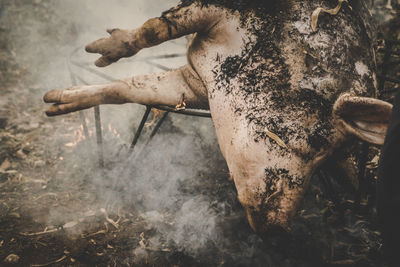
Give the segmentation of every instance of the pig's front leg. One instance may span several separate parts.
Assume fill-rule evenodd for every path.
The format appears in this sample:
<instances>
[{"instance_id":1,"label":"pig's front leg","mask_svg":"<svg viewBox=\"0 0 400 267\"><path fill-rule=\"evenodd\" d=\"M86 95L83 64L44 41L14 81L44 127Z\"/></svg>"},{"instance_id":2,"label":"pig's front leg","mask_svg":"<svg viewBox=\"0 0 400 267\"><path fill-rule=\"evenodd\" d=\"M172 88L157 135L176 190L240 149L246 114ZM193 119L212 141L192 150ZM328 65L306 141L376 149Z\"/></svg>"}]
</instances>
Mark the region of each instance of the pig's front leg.
<instances>
[{"instance_id":1,"label":"pig's front leg","mask_svg":"<svg viewBox=\"0 0 400 267\"><path fill-rule=\"evenodd\" d=\"M154 46L166 41L197 32L204 33L208 32L219 20L223 12L222 9L212 6L204 6L196 0L188 6L180 5L164 13L161 17L153 18L144 23L140 28L133 30L125 30L117 29L107 30L111 37L100 39L86 46L86 51L92 53L98 53L102 55L95 63L97 67L104 67L119 60L120 58L133 56L142 49Z\"/></svg>"},{"instance_id":2,"label":"pig's front leg","mask_svg":"<svg viewBox=\"0 0 400 267\"><path fill-rule=\"evenodd\" d=\"M150 105L162 105L175 106L184 100L188 108L197 108L208 109L208 102L206 90L201 80L190 66L187 65L178 69L172 71L156 74L142 75L106 84L99 85L77 86L66 89L58 90L52 90L46 93L44 97L44 102L54 104L45 111L48 116L54 116L68 113L88 108L102 104L112 104L135 103Z\"/></svg>"}]
</instances>

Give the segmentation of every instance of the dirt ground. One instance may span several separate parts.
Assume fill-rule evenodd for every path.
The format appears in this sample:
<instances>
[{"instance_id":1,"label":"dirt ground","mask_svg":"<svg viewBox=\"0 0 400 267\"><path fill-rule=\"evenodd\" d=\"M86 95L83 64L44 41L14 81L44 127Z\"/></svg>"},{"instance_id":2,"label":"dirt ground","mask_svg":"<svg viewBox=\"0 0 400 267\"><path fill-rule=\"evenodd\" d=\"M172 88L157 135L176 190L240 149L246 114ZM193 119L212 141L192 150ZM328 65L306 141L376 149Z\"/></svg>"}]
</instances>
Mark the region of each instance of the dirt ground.
<instances>
[{"instance_id":1,"label":"dirt ground","mask_svg":"<svg viewBox=\"0 0 400 267\"><path fill-rule=\"evenodd\" d=\"M79 43L79 28L67 22L59 1L29 0L0 0L0 254L0 266L382 266L381 239L376 223L375 190L378 148L370 146L359 206L356 189L328 164L317 171L289 234L264 240L253 233L237 200L235 188L229 178L227 167L218 149L215 136L209 119L170 114L152 141L146 145L146 141L155 125L148 126L131 156L127 149L144 111L142 106L124 107L132 115L125 120L111 125L113 114L109 109L103 109L104 168L99 167L93 114L91 110L83 113L91 136L85 139L80 113L50 119L45 116L41 96L48 86L71 86L70 74L48 77L44 70L62 68L50 59L59 53L69 54L71 50L51 51L51 45L58 43ZM393 80L383 84L381 98L390 101L399 84L399 61L398 2L392 0L392 10L379 1L380 6L375 7L373 14L384 21L388 12L393 18L380 37L378 57L380 74ZM393 53L383 66L387 44L393 44ZM61 38L67 35L72 36L70 40ZM32 33L44 38L32 38ZM39 66L32 63L43 61Z\"/></svg>"}]
</instances>

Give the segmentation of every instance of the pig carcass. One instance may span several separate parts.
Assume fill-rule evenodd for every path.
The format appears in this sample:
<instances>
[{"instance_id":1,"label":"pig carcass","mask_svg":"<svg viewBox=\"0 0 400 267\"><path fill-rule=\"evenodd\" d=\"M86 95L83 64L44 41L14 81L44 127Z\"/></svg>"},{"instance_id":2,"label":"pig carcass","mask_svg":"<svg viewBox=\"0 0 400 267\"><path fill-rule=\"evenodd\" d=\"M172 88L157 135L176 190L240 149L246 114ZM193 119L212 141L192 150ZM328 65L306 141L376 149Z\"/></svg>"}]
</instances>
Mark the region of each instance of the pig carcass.
<instances>
[{"instance_id":1,"label":"pig carcass","mask_svg":"<svg viewBox=\"0 0 400 267\"><path fill-rule=\"evenodd\" d=\"M357 137L374 144L382 144L391 110L389 103L373 98L376 94L375 56L368 12L362 1L323 1L229 0L182 0L180 4L163 13L160 17L150 19L136 30L108 29L110 36L93 42L86 47L87 52L102 54L95 64L99 67L104 67L124 57L131 57L141 50L181 36L193 34L187 49L187 66L163 73L138 76L100 85L78 86L62 90L52 90L45 94L44 101L52 104L45 113L50 116L59 115L103 104L119 104L131 102L149 105L166 105L174 107L184 98L188 108L210 109L221 151L226 160L237 190L239 200L245 209L250 226L259 234L275 229L289 230L289 223L300 203L314 170L336 150ZM331 9L335 12L323 12Z\"/></svg>"}]
</instances>

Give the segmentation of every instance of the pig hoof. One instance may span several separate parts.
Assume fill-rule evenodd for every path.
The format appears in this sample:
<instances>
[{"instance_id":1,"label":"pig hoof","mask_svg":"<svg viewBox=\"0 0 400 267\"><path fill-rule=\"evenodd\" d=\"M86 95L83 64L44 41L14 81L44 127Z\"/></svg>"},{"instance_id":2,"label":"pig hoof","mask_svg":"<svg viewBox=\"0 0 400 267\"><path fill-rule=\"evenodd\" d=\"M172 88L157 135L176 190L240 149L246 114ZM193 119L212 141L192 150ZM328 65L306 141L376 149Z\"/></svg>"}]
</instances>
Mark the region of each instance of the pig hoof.
<instances>
[{"instance_id":1,"label":"pig hoof","mask_svg":"<svg viewBox=\"0 0 400 267\"><path fill-rule=\"evenodd\" d=\"M49 103L60 102L63 92L62 90L51 90L44 95L43 99L45 103Z\"/></svg>"}]
</instances>

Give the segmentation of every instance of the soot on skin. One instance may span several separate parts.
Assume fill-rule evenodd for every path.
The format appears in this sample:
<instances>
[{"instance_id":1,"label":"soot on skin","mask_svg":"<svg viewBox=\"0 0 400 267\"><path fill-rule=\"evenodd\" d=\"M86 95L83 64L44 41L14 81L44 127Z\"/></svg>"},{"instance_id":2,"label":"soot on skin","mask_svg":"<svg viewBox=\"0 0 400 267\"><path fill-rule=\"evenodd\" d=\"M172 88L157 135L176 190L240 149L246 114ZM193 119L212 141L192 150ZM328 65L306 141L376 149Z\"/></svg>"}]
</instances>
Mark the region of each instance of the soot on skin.
<instances>
[{"instance_id":1,"label":"soot on skin","mask_svg":"<svg viewBox=\"0 0 400 267\"><path fill-rule=\"evenodd\" d=\"M304 139L308 146L314 150L319 150L330 145L329 138L332 132L331 113L333 103L332 99L328 99L316 90L292 86L289 81L290 75L283 53L280 49L285 21L292 18L287 18L290 12L286 15L272 16L264 13L261 17L252 16L246 21L242 18L242 23L255 38L244 45L241 54L229 57L215 67L213 71L217 85L215 90L224 91L226 95L233 95L237 101L233 105L236 114L245 116L249 124L253 124L254 132L254 141L259 142L263 140L266 142L269 138L265 131L267 129L277 135L286 143L292 140ZM315 121L306 127L303 120L311 117ZM274 142L269 142L274 149L284 149ZM215 61L220 62L219 54ZM213 96L214 91L209 95Z\"/></svg>"},{"instance_id":2,"label":"soot on skin","mask_svg":"<svg viewBox=\"0 0 400 267\"><path fill-rule=\"evenodd\" d=\"M261 200L260 205L248 207L249 211L250 211L253 224L259 231L263 231L266 224L266 218L267 214L271 211L279 213L280 212L278 208L280 204L278 196L268 199L271 195L277 192L279 193L280 187L278 184L279 180L283 180L283 183L287 183L290 189L295 189L303 187L304 180L302 177L295 175L290 175L288 169L278 168L274 168L266 167L265 170L265 177L266 187L261 194L257 197Z\"/></svg>"},{"instance_id":3,"label":"soot on skin","mask_svg":"<svg viewBox=\"0 0 400 267\"><path fill-rule=\"evenodd\" d=\"M267 137L262 129L267 129L287 135L288 129L284 131L277 127L282 118L272 118L268 115L270 108L269 99L271 90L280 91L286 91L290 88L289 79L289 72L276 42L279 42L280 38L279 34L282 24L279 18L264 14L262 19L252 16L246 21L241 21L255 38L245 43L240 55L228 57L220 64L215 67L213 71L217 85L215 90L223 90L226 95L232 95L236 98L244 101L236 101L233 107L236 112L240 115L244 115L248 122L255 125L254 139L257 143L261 139L265 140ZM214 91L209 95L213 96Z\"/></svg>"},{"instance_id":4,"label":"soot on skin","mask_svg":"<svg viewBox=\"0 0 400 267\"><path fill-rule=\"evenodd\" d=\"M304 183L304 178L296 175L289 174L289 170L281 168L277 168L267 167L265 170L265 184L266 182L265 190L262 190L262 193L258 196L260 200L261 198L260 206L256 207L249 207L252 211L261 210L265 212L269 210L273 210L275 206L279 205L277 198L272 198L268 200L268 204L266 201L271 195L281 190L281 187L278 185L279 181L283 181L283 183L288 185L290 189L297 189L302 187Z\"/></svg>"},{"instance_id":5,"label":"soot on skin","mask_svg":"<svg viewBox=\"0 0 400 267\"><path fill-rule=\"evenodd\" d=\"M221 64L216 67L213 71L217 85L215 90L223 90L226 95L232 94L236 98L244 101L236 101L233 108L238 115L244 115L249 124L254 125L254 142L270 140L264 129L267 129L280 137L287 144L292 138L306 140L309 146L317 150L324 146L329 146L328 137L331 132L330 115L332 104L314 91L307 89L291 90L291 85L289 81L290 75L288 69L278 45L281 39L280 32L283 25L282 21L276 17L264 15L262 20L255 18L250 20L246 25L250 25L250 31L255 37L255 41L246 43L241 54L226 58ZM290 114L302 114L307 117L316 114L321 121L315 127L305 128L301 121L297 121L283 116ZM274 142L269 142L274 149L284 149Z\"/></svg>"},{"instance_id":6,"label":"soot on skin","mask_svg":"<svg viewBox=\"0 0 400 267\"><path fill-rule=\"evenodd\" d=\"M304 180L301 176L293 175L289 174L289 170L281 168L275 168L267 167L266 169L265 167L266 190L271 192L271 188L275 186L278 180L282 180L286 183L287 183L290 189L295 189L303 186ZM270 194L274 193L273 191L272 193L268 193Z\"/></svg>"}]
</instances>

